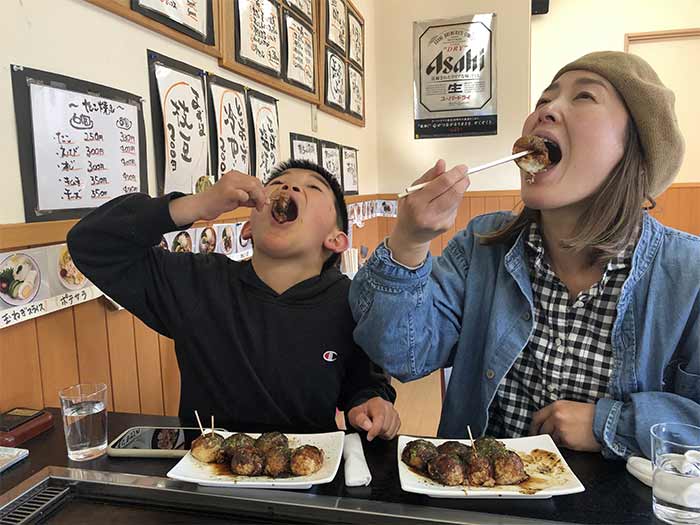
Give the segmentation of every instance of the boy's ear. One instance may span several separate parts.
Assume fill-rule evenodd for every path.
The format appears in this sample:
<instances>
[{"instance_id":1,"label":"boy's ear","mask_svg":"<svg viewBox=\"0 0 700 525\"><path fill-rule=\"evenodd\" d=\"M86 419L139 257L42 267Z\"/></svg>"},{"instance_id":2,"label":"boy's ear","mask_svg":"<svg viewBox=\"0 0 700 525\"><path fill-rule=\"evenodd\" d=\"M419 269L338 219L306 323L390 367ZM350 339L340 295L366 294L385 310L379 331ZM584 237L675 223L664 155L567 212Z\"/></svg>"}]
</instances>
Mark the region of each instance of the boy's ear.
<instances>
[{"instance_id":1,"label":"boy's ear","mask_svg":"<svg viewBox=\"0 0 700 525\"><path fill-rule=\"evenodd\" d=\"M241 231L241 236L244 240L248 240L252 239L252 230L251 226L250 221L246 221L243 226L242 230Z\"/></svg>"},{"instance_id":2,"label":"boy's ear","mask_svg":"<svg viewBox=\"0 0 700 525\"><path fill-rule=\"evenodd\" d=\"M341 231L336 230L326 238L324 242L324 248L334 253L341 253L348 249L350 243L348 235Z\"/></svg>"}]
</instances>

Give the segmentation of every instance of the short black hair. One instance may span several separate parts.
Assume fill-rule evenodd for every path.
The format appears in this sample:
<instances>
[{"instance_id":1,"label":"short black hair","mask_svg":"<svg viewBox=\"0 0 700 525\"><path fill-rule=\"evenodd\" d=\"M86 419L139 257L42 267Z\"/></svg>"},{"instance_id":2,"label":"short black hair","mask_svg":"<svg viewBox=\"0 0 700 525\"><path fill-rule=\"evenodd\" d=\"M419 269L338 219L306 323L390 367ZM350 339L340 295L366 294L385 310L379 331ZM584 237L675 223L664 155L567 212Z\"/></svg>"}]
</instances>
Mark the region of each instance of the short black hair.
<instances>
[{"instance_id":1,"label":"short black hair","mask_svg":"<svg viewBox=\"0 0 700 525\"><path fill-rule=\"evenodd\" d=\"M281 176L287 171L295 169L311 171L318 174L324 179L331 189L334 195L336 214L336 223L338 227L345 234L349 234L349 225L347 207L344 198L343 191L338 181L329 171L315 163L304 160L289 159L278 164L272 169L264 184L267 185L275 179ZM323 270L337 265L340 259L340 254L332 253L323 266Z\"/></svg>"}]
</instances>

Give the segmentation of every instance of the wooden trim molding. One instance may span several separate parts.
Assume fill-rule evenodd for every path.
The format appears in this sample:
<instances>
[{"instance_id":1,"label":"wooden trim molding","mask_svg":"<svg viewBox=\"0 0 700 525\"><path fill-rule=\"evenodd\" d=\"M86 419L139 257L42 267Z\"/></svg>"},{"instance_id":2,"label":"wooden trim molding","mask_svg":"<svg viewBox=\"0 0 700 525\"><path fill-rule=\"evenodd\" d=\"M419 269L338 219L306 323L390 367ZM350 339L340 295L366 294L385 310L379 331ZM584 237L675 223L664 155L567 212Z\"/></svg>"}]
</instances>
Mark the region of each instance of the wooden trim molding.
<instances>
[{"instance_id":1,"label":"wooden trim molding","mask_svg":"<svg viewBox=\"0 0 700 525\"><path fill-rule=\"evenodd\" d=\"M630 43L638 43L689 38L696 38L700 37L700 28L690 28L688 29L683 29L647 32L631 33L626 33L624 37L624 51L629 53L629 47Z\"/></svg>"}]
</instances>

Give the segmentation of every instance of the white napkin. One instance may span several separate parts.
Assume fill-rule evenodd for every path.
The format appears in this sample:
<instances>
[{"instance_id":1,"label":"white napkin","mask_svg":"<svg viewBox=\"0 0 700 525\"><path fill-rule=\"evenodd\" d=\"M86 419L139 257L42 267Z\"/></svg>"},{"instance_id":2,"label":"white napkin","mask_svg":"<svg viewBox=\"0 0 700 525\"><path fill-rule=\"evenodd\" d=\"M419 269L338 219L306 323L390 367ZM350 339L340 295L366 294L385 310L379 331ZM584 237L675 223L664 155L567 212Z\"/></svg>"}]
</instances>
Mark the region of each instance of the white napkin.
<instances>
[{"instance_id":1,"label":"white napkin","mask_svg":"<svg viewBox=\"0 0 700 525\"><path fill-rule=\"evenodd\" d=\"M642 457L632 456L627 459L626 467L627 471L640 481L648 486L652 487L652 476L653 470L651 462L647 459Z\"/></svg>"},{"instance_id":2,"label":"white napkin","mask_svg":"<svg viewBox=\"0 0 700 525\"><path fill-rule=\"evenodd\" d=\"M692 508L700 505L700 476L684 477L660 470L657 474L657 480L654 491L655 496L669 502ZM653 467L649 460L639 457L630 457L627 461L626 467L629 473L647 485L652 486ZM680 455L676 458L677 470L686 474L697 474L698 467L694 460L698 458L687 453L686 457Z\"/></svg>"},{"instance_id":3,"label":"white napkin","mask_svg":"<svg viewBox=\"0 0 700 525\"><path fill-rule=\"evenodd\" d=\"M344 462L345 484L350 487L363 486L367 486L371 481L372 477L366 462L360 436L356 433L345 435L343 452Z\"/></svg>"}]
</instances>

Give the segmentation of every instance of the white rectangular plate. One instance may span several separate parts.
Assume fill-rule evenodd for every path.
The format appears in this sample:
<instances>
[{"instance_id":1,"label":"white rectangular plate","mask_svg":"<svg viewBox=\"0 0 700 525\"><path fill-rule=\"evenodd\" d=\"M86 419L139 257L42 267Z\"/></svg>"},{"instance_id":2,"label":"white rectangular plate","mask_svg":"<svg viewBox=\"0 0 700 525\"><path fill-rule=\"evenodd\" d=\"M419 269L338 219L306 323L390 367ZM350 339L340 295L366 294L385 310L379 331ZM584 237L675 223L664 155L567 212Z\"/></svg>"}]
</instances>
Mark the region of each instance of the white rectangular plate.
<instances>
[{"instance_id":1,"label":"white rectangular plate","mask_svg":"<svg viewBox=\"0 0 700 525\"><path fill-rule=\"evenodd\" d=\"M511 486L505 485L490 487L444 486L411 470L401 459L402 452L407 443L416 439L424 439L437 445L450 440L444 439L422 438L400 435L398 443L398 462L400 482L403 490L407 492L417 493L439 498L470 498L539 499L549 498L553 496L583 492L585 488L571 470L549 435L543 435L509 439L499 439L509 449L522 454L528 454L537 449L553 452L561 462L560 473L556 476L547 477L541 482L536 482L544 477L540 475L528 472L533 478L537 478L529 488L545 487L533 493L518 485ZM470 439L457 440L467 445L471 445Z\"/></svg>"},{"instance_id":2,"label":"white rectangular plate","mask_svg":"<svg viewBox=\"0 0 700 525\"><path fill-rule=\"evenodd\" d=\"M265 476L258 476L252 477L235 475L229 472L225 474L220 473L223 469L219 466L202 463L194 458L189 452L168 472L167 476L177 480L195 483L206 486L245 488L305 489L314 485L327 483L333 480L338 470L343 449L344 435L342 431L328 433L310 434L286 434L289 440L289 446L293 449L302 445L313 445L323 450L324 460L322 468L317 472L308 476L281 478L272 478ZM217 432L225 438L233 434L232 432ZM256 439L261 434L253 433L247 434Z\"/></svg>"}]
</instances>

